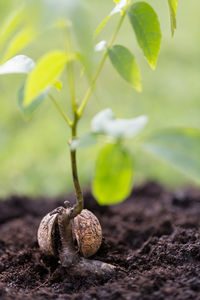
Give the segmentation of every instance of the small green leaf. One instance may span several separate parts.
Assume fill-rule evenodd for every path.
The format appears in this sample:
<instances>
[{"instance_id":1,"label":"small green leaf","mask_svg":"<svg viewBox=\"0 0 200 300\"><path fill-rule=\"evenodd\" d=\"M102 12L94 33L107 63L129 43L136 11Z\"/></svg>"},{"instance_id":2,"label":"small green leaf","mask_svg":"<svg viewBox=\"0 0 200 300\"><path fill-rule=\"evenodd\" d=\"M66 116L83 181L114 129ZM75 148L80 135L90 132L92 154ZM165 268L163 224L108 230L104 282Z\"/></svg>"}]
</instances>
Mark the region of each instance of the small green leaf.
<instances>
[{"instance_id":1,"label":"small green leaf","mask_svg":"<svg viewBox=\"0 0 200 300\"><path fill-rule=\"evenodd\" d=\"M36 33L34 29L31 27L25 27L16 34L10 42L5 53L3 58L2 61L5 61L9 59L24 48L25 47L36 37Z\"/></svg>"},{"instance_id":2,"label":"small green leaf","mask_svg":"<svg viewBox=\"0 0 200 300\"><path fill-rule=\"evenodd\" d=\"M28 73L33 69L35 65L34 61L30 58L26 56L23 55L19 55L12 58L0 66L0 75L9 74L19 74Z\"/></svg>"},{"instance_id":3,"label":"small green leaf","mask_svg":"<svg viewBox=\"0 0 200 300\"><path fill-rule=\"evenodd\" d=\"M138 43L142 50L148 62L153 69L155 69L158 57L160 51L161 41L161 35L160 24L157 15L153 9L150 5L144 2L137 2L131 6L128 10L128 15L133 28L135 32Z\"/></svg>"},{"instance_id":4,"label":"small green leaf","mask_svg":"<svg viewBox=\"0 0 200 300\"><path fill-rule=\"evenodd\" d=\"M64 68L64 67L69 60L69 58L64 51L58 51L60 50L56 51L53 51L43 56L37 63L35 67L29 75L25 86L24 101L24 106L28 106L35 98L48 87L53 84Z\"/></svg>"},{"instance_id":5,"label":"small green leaf","mask_svg":"<svg viewBox=\"0 0 200 300\"><path fill-rule=\"evenodd\" d=\"M127 119L116 119L111 109L107 108L109 109L105 109L97 114L92 120L91 124L92 130L93 133L98 134L106 134L113 137L118 139L123 137L128 138L134 137L142 130L143 130L146 125L148 120L147 116L140 116L135 118Z\"/></svg>"},{"instance_id":6,"label":"small green leaf","mask_svg":"<svg viewBox=\"0 0 200 300\"><path fill-rule=\"evenodd\" d=\"M174 35L174 32L176 28L176 22L177 8L178 0L168 0L169 9L170 15L171 28L172 36Z\"/></svg>"},{"instance_id":7,"label":"small green leaf","mask_svg":"<svg viewBox=\"0 0 200 300\"><path fill-rule=\"evenodd\" d=\"M108 49L108 54L112 64L117 71L121 76L124 79L132 85L137 91L141 91L142 87L141 86L141 80L140 71L135 59L135 58L128 49L123 46L119 45L116 45L111 48Z\"/></svg>"},{"instance_id":8,"label":"small green leaf","mask_svg":"<svg viewBox=\"0 0 200 300\"><path fill-rule=\"evenodd\" d=\"M22 113L25 117L31 117L32 115L37 109L46 97L48 93L48 91L46 91L42 93L36 98L31 103L29 106L25 107L23 103L24 95L24 90L25 84L23 84L18 93L18 105Z\"/></svg>"},{"instance_id":9,"label":"small green leaf","mask_svg":"<svg viewBox=\"0 0 200 300\"><path fill-rule=\"evenodd\" d=\"M149 137L143 146L144 150L165 161L173 166L173 167L182 172L186 175L200 182L200 129L190 128L184 128L180 129L172 129L164 130Z\"/></svg>"},{"instance_id":10,"label":"small green leaf","mask_svg":"<svg viewBox=\"0 0 200 300\"><path fill-rule=\"evenodd\" d=\"M123 201L130 193L132 185L133 177L133 163L131 157L129 153L122 145L116 144L110 144L105 146L101 151L97 159L94 178L93 183L93 192L95 197L100 205L106 205L115 204Z\"/></svg>"}]
</instances>

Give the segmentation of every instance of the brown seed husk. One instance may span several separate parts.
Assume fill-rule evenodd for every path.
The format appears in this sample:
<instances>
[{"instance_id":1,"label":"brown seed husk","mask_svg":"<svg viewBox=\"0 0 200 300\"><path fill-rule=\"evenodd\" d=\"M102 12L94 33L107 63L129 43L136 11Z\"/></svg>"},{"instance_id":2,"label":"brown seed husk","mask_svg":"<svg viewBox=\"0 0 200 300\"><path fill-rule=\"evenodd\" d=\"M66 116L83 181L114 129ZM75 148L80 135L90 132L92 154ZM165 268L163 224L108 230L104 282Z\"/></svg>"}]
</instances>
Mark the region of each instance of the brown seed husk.
<instances>
[{"instance_id":1,"label":"brown seed husk","mask_svg":"<svg viewBox=\"0 0 200 300\"><path fill-rule=\"evenodd\" d=\"M38 243L41 250L41 251L47 255L56 256L56 252L54 242L55 232L55 228L57 221L58 214L54 214L52 215L49 213L42 219L38 229L37 237L38 239Z\"/></svg>"},{"instance_id":2,"label":"brown seed husk","mask_svg":"<svg viewBox=\"0 0 200 300\"><path fill-rule=\"evenodd\" d=\"M86 209L83 209L81 213L77 216L74 219L74 223L73 227L75 236L78 244L79 249L82 255L86 258L87 258L93 255L97 252L101 245L102 239L102 231L101 226L96 216L90 211Z\"/></svg>"}]
</instances>

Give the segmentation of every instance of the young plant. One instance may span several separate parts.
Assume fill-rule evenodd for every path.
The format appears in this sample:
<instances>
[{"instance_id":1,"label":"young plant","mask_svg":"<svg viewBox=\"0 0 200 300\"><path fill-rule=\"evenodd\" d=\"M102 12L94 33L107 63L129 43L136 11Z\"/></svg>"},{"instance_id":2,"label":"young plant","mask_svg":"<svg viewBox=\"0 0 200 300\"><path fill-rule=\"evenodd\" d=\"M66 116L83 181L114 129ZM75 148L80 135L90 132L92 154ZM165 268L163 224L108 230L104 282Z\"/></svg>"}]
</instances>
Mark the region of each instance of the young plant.
<instances>
[{"instance_id":1,"label":"young plant","mask_svg":"<svg viewBox=\"0 0 200 300\"><path fill-rule=\"evenodd\" d=\"M91 273L106 274L114 271L115 267L101 262L88 260L89 256L94 255L101 245L102 231L97 218L89 211L84 208L84 199L78 176L76 153L78 148L92 145L99 140L106 142L97 159L93 184L93 193L98 202L102 205L113 204L123 201L129 194L132 188L133 174L133 161L132 156L123 143L126 138L134 138L144 128L148 119L146 115L131 119L116 119L111 109L106 109L97 114L92 120L90 132L78 137L77 128L107 58L122 78L140 92L142 88L140 71L135 58L131 51L122 45L116 45L115 41L126 17L130 23L130 37L134 31L138 44L151 68L155 69L161 45L161 31L158 16L152 7L146 2L126 0L119 1L115 0L116 4L114 8L98 27L95 32L95 39L116 13L120 15L119 20L110 42L102 41L95 46L95 51L103 51L103 56L94 75L90 80L89 57L87 51L77 52L73 51L71 35L73 27L73 17L58 23L66 38L66 49L48 52L35 63L31 58L21 55L10 58L11 54L18 52L30 42L26 31L32 30L32 36L36 37L35 30L25 28L11 41L4 55L3 63L0 67L0 74L17 73L28 73L27 78L19 92L19 105L24 114L30 114L41 104L45 97L49 97L71 131L71 138L69 145L72 173L76 197L76 202L73 206L65 201L65 207L59 207L45 217L41 222L38 232L38 240L41 250L46 254L58 257L62 266L69 268L73 272L80 275ZM163 158L184 171L196 178L200 179L200 164L196 154L191 153L191 146L199 144L200 134L197 129L170 129L161 133L157 133L147 138L143 145L143 149ZM62 88L62 82L58 80L66 66L73 116L72 120L66 113L50 92L54 86L59 92ZM81 102L76 96L76 88L74 74L74 63L82 64L89 79L90 85ZM176 27L176 20L177 0L168 0L170 15L172 36ZM5 43L12 29L7 27L1 44ZM11 22L18 24L20 17L15 15ZM74 238L77 242L80 255L78 254L74 245Z\"/></svg>"}]
</instances>

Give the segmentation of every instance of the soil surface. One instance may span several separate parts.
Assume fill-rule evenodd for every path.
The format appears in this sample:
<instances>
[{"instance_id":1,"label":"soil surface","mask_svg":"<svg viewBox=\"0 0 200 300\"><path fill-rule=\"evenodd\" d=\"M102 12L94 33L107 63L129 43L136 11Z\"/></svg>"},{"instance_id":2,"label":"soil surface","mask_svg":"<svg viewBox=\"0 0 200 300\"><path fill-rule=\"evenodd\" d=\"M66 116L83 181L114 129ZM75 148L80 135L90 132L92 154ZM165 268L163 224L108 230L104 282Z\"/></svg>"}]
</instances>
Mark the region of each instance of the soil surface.
<instances>
[{"instance_id":1,"label":"soil surface","mask_svg":"<svg viewBox=\"0 0 200 300\"><path fill-rule=\"evenodd\" d=\"M91 276L84 278L77 278L70 275L67 270L61 268L57 260L42 255L38 247L36 236L38 226L41 219L46 213L61 205L64 199L31 199L24 197L11 197L5 201L0 202L0 299L24 299L57 299L61 300L68 299L136 299L140 300L147 299L165 300L172 299L184 300L189 299L200 300L200 191L193 189L182 190L170 193L155 183L149 183L141 187L136 188L130 197L124 203L111 207L99 207L89 192L85 193L86 207L96 214L102 226L104 236L102 246L94 258L124 268L126 272L117 272L111 277L98 278ZM70 195L68 199L73 199Z\"/></svg>"}]
</instances>

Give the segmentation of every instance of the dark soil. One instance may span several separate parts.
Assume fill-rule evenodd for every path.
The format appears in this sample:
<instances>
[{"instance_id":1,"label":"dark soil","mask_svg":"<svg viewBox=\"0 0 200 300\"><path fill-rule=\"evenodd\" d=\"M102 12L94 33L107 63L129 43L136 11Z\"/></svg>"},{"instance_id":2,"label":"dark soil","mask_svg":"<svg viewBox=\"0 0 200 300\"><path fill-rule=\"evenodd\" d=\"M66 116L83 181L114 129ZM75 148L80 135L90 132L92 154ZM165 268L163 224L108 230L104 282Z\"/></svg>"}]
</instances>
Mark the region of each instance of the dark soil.
<instances>
[{"instance_id":1,"label":"dark soil","mask_svg":"<svg viewBox=\"0 0 200 300\"><path fill-rule=\"evenodd\" d=\"M139 188L136 188L130 198L122 204L111 207L99 207L94 200L89 192L85 194L86 207L95 213L102 224L104 237L102 246L94 258L126 269L126 273L118 272L111 277L98 278L91 276L84 278L76 278L60 267L56 259L45 257L39 250L36 238L37 228L42 216L62 204L63 199L52 200L44 199L31 199L23 197L12 197L0 203L0 299L38 299L106 299L110 300L115 299L153 299L160 300L177 299L182 300L191 299L200 300L200 191L192 189L171 193L154 183L149 183Z\"/></svg>"}]
</instances>

